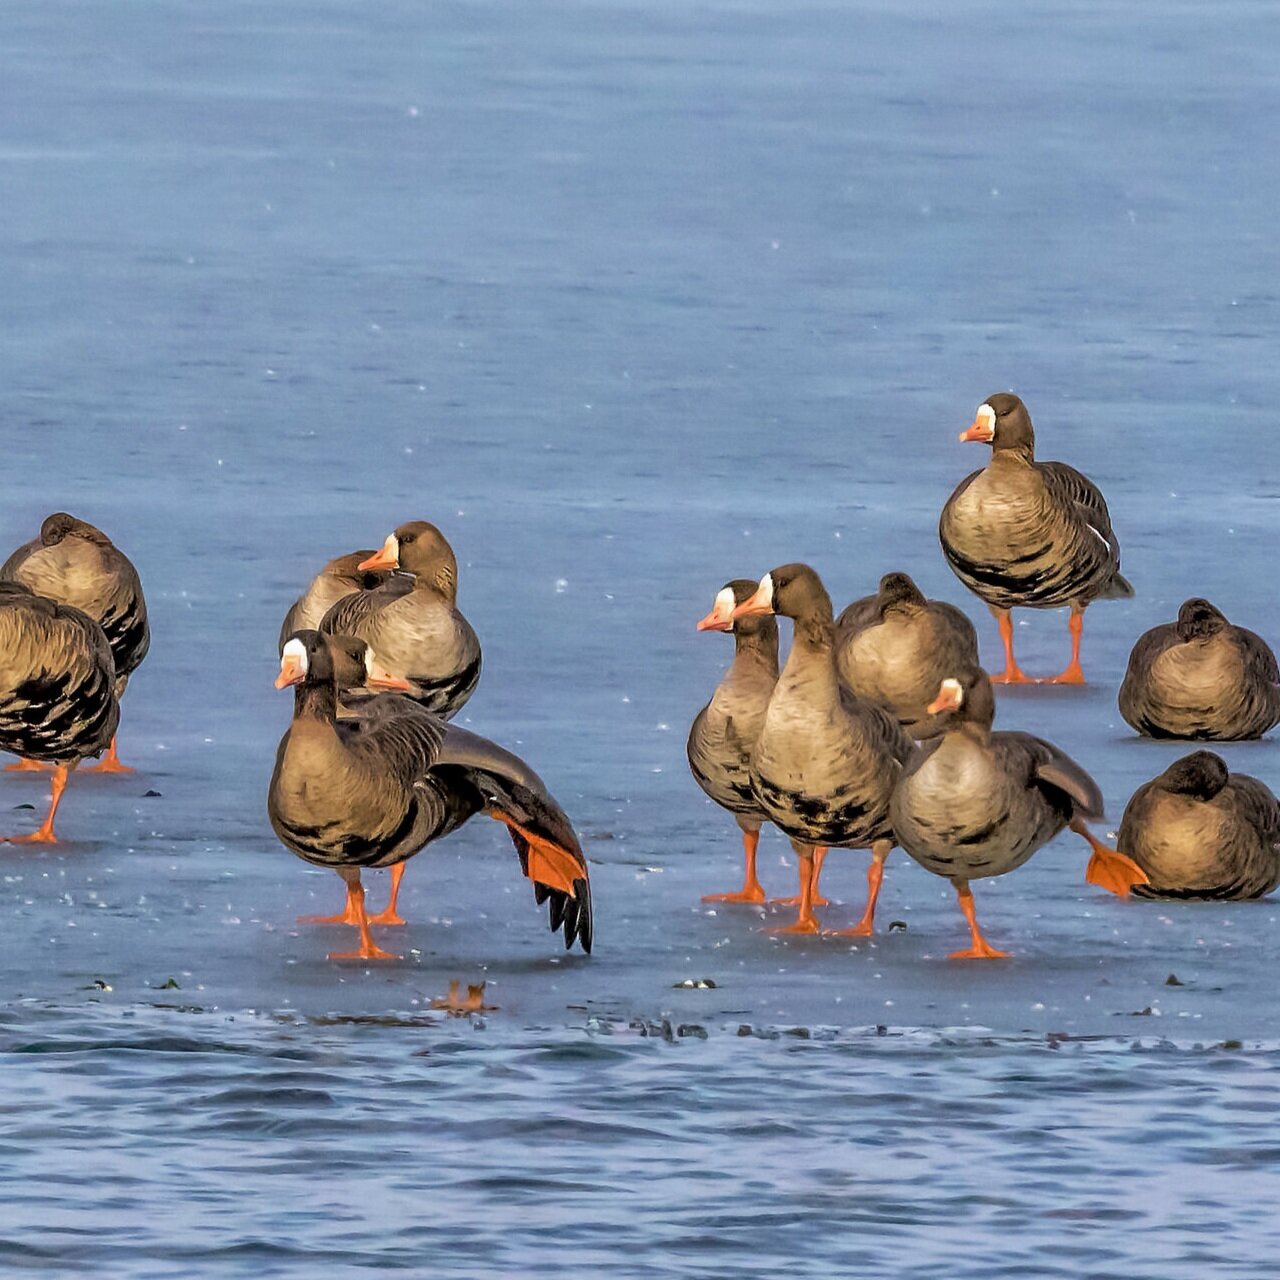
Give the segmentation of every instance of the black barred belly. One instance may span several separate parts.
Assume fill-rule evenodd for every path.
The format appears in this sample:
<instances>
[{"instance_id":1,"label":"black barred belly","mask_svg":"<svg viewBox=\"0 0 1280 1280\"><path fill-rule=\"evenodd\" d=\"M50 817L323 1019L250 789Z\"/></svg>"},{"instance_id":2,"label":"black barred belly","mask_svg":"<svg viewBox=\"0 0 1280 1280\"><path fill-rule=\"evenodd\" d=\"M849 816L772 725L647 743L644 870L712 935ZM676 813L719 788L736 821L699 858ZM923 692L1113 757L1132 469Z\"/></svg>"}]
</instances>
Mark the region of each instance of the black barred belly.
<instances>
[{"instance_id":1,"label":"black barred belly","mask_svg":"<svg viewBox=\"0 0 1280 1280\"><path fill-rule=\"evenodd\" d=\"M866 847L880 839L893 837L888 818L888 796L869 798L852 786L838 788L823 796L814 796L781 787L757 776L754 780L756 794L771 821L789 837L808 844L843 847Z\"/></svg>"},{"instance_id":2,"label":"black barred belly","mask_svg":"<svg viewBox=\"0 0 1280 1280\"><path fill-rule=\"evenodd\" d=\"M1093 597L1113 572L1110 548L1091 533L1087 533L1088 542L1076 536L1060 539L1048 538L1017 554L1002 557L988 553L980 557L959 548L945 536L941 540L944 553L952 569L965 585L988 604L997 608L1030 607L1050 608Z\"/></svg>"},{"instance_id":3,"label":"black barred belly","mask_svg":"<svg viewBox=\"0 0 1280 1280\"><path fill-rule=\"evenodd\" d=\"M30 759L67 763L99 752L105 748L115 730L118 714L112 683L103 670L96 668L90 679L74 684L70 675L48 675L28 680L0 695L0 748Z\"/></svg>"},{"instance_id":4,"label":"black barred belly","mask_svg":"<svg viewBox=\"0 0 1280 1280\"><path fill-rule=\"evenodd\" d=\"M293 852L312 864L331 868L348 867L372 868L389 865L417 851L411 846L404 848L419 818L419 804L409 806L401 823L393 831L371 835L353 832L342 822L332 822L309 825L273 815L273 826L279 838Z\"/></svg>"},{"instance_id":5,"label":"black barred belly","mask_svg":"<svg viewBox=\"0 0 1280 1280\"><path fill-rule=\"evenodd\" d=\"M482 659L478 654L474 661L459 671L443 678L431 676L408 676L422 691L417 695L413 695L413 700L432 713L446 719L456 714L468 700L477 686L481 671Z\"/></svg>"}]
</instances>

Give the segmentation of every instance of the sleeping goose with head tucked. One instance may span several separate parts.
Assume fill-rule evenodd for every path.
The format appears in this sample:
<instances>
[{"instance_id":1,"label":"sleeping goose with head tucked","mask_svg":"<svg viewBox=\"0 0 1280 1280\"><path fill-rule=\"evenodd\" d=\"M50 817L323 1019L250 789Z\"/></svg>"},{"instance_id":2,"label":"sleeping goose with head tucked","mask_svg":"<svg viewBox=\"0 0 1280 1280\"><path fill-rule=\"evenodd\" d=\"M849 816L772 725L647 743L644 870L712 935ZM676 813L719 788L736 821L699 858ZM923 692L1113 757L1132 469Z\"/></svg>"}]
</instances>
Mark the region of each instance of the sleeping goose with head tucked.
<instances>
[{"instance_id":1,"label":"sleeping goose with head tucked","mask_svg":"<svg viewBox=\"0 0 1280 1280\"><path fill-rule=\"evenodd\" d=\"M1280 802L1264 783L1246 774L1229 772L1226 763L1213 752L1202 750L1187 755L1136 791L1126 807L1117 838L1150 879L1134 893L1145 898L1191 900L1238 900L1259 898L1273 891L1280 882Z\"/></svg>"},{"instance_id":2,"label":"sleeping goose with head tucked","mask_svg":"<svg viewBox=\"0 0 1280 1280\"><path fill-rule=\"evenodd\" d=\"M992 447L991 463L962 480L943 508L938 531L945 556L959 579L986 603L998 622L1005 655L1005 672L991 678L994 683L1031 683L1014 659L1011 611L1014 607L1051 608L1069 606L1072 655L1066 670L1046 683L1084 684L1080 655L1084 609L1096 599L1132 597L1134 589L1120 573L1119 546L1103 494L1087 477L1065 463L1036 461L1034 431L1026 407L1016 395L1001 392L979 406L974 421L959 439L987 443Z\"/></svg>"},{"instance_id":3,"label":"sleeping goose with head tucked","mask_svg":"<svg viewBox=\"0 0 1280 1280\"><path fill-rule=\"evenodd\" d=\"M360 869L397 866L481 812L506 825L538 904L550 901L551 928L563 931L566 949L576 941L589 953L592 943L591 894L586 860L568 818L536 774L521 759L481 737L446 723L398 693L375 697L362 704L358 715L338 717L339 689L372 682L375 687L403 688L403 680L381 669L362 640L303 631L286 641L277 686L295 688L294 718L280 745L267 799L272 828L286 846L305 861L337 870L348 886L347 919L360 931L359 949L333 958L366 960L393 958L374 943L364 905Z\"/></svg>"},{"instance_id":4,"label":"sleeping goose with head tucked","mask_svg":"<svg viewBox=\"0 0 1280 1280\"><path fill-rule=\"evenodd\" d=\"M1227 741L1259 738L1280 723L1280 672L1274 652L1262 638L1250 630L1230 623L1220 610L1201 597L1184 601L1176 621L1151 628L1135 643L1117 701L1124 719L1141 734L1152 737Z\"/></svg>"},{"instance_id":5,"label":"sleeping goose with head tucked","mask_svg":"<svg viewBox=\"0 0 1280 1280\"><path fill-rule=\"evenodd\" d=\"M101 530L62 511L46 517L36 538L16 550L0 568L0 579L22 583L36 594L80 610L101 626L111 651L115 672L115 696L122 698L129 679L148 653L150 636L146 604L139 576L133 564ZM84 772L130 773L134 770L120 762L114 736L104 760ZM31 761L7 767L12 770L40 767Z\"/></svg>"},{"instance_id":6,"label":"sleeping goose with head tucked","mask_svg":"<svg viewBox=\"0 0 1280 1280\"><path fill-rule=\"evenodd\" d=\"M836 620L837 666L843 680L854 692L893 713L909 736L920 737L930 720L925 708L935 698L940 681L954 670L978 664L978 638L972 623L960 610L946 602L927 599L907 574L898 572L883 575L877 593L852 602Z\"/></svg>"}]
</instances>

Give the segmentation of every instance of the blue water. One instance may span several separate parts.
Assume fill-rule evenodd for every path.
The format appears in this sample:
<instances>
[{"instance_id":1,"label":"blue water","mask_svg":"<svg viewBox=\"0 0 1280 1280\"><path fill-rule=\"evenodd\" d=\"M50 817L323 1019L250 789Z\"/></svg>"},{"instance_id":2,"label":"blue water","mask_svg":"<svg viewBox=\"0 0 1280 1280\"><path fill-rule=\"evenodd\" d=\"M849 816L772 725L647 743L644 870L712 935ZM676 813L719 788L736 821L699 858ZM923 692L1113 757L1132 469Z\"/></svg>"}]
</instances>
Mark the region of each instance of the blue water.
<instances>
[{"instance_id":1,"label":"blue water","mask_svg":"<svg viewBox=\"0 0 1280 1280\"><path fill-rule=\"evenodd\" d=\"M0 5L0 398L5 424L5 551L61 507L106 527L143 572L156 638L125 699L121 746L136 779L75 779L59 819L64 849L2 853L0 1262L16 1272L133 1277L337 1276L393 1267L424 1275L832 1275L1186 1277L1270 1274L1279 1010L1275 905L1119 905L1083 885L1084 846L1062 837L1018 874L977 888L983 928L1016 958L984 969L944 963L963 931L949 888L895 854L882 913L909 926L857 947L764 938L755 912L701 906L740 872L736 833L687 777L683 736L727 659L723 641L691 630L724 580L807 558L843 604L894 567L971 610L995 663L995 630L946 570L935 541L937 511L978 454L954 439L986 394L1012 386L1030 405L1043 454L1080 465L1107 493L1137 598L1089 610L1085 689L1012 692L1000 720L1058 740L1097 776L1114 826L1131 791L1178 753L1130 737L1113 700L1132 639L1196 593L1278 642L1270 569L1276 536L1277 120L1280 19L1259 3L706 3L94 3ZM485 644L485 676L462 720L528 756L585 833L598 903L598 952L590 961L558 953L498 831L475 823L409 868L399 964L368 972L326 962L342 931L297 928L296 914L337 906L338 884L280 849L264 820L265 787L289 700L271 689L279 618L317 564L417 517L439 522L461 558L461 603ZM1019 629L1020 659L1033 672L1064 665L1065 617L1037 613ZM495 1010L473 1025L428 1010L450 979L485 980ZM866 859L832 855L833 925L858 911ZM765 833L761 874L772 893L795 883L781 840ZM1229 749L1229 762L1280 785L1273 743ZM6 777L12 805L42 803L42 782Z\"/></svg>"}]
</instances>

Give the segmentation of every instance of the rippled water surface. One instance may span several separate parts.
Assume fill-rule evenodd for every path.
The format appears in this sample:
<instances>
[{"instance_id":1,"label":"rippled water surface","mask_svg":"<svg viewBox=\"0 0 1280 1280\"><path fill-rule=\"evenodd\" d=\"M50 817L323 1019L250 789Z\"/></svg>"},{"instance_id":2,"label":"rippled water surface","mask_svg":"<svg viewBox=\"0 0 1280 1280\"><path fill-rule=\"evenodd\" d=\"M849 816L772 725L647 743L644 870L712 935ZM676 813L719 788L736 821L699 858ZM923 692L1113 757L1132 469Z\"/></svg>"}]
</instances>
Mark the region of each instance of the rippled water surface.
<instances>
[{"instance_id":1,"label":"rippled water surface","mask_svg":"<svg viewBox=\"0 0 1280 1280\"><path fill-rule=\"evenodd\" d=\"M0 4L0 398L5 426L4 551L62 507L105 527L139 564L152 610L153 650L125 697L121 747L136 776L73 779L54 851L0 847L0 1266L16 1274L146 1277L591 1275L1254 1278L1274 1272L1280 1003L1275 904L1119 904L1083 884L1084 844L1063 836L1014 876L976 887L983 927L1014 959L987 967L947 964L964 931L949 888L895 854L874 942L768 938L757 910L700 904L741 874L736 833L688 778L683 737L727 659L725 642L691 629L724 580L807 558L843 604L895 567L971 611L994 663L995 629L944 567L934 532L942 502L979 456L955 440L983 396L1012 385L1032 408L1041 454L1075 462L1107 493L1137 598L1089 610L1085 689L1014 691L1001 698L1000 722L1051 736L1094 772L1115 828L1128 795L1179 753L1129 736L1114 701L1131 641L1195 593L1280 641L1272 567L1277 528L1277 17L1256 3L673 3L97 3ZM416 517L437 520L459 551L462 605L484 642L485 674L461 721L528 756L584 833L598 906L596 956L559 952L495 824L476 822L410 866L396 963L369 970L325 960L344 932L296 926L297 914L337 907L339 884L281 850L265 822L265 788L289 701L272 689L279 618L317 564ZM864 893L865 855L832 855L825 922L851 923ZM1065 617L1023 617L1019 655L1033 672L1064 665ZM487 983L483 1018L453 1020L429 1007L452 980ZM28 830L46 783L4 776L0 814ZM1280 785L1274 744L1230 747L1229 763ZM761 873L770 893L791 892L795 867L767 831Z\"/></svg>"}]
</instances>

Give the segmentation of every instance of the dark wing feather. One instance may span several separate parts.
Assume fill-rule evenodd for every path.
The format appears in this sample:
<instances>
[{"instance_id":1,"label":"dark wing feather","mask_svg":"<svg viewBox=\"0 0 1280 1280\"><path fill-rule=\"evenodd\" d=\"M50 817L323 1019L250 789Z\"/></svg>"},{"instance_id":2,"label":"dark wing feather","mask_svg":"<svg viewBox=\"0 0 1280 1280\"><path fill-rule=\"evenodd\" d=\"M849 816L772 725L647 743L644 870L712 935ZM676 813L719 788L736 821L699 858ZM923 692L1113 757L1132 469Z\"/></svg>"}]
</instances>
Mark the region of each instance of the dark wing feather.
<instances>
[{"instance_id":1,"label":"dark wing feather","mask_svg":"<svg viewBox=\"0 0 1280 1280\"><path fill-rule=\"evenodd\" d=\"M1280 685L1280 669L1274 652L1263 638L1246 628L1237 626L1233 628L1245 657L1246 670L1253 679L1261 683Z\"/></svg>"},{"instance_id":2,"label":"dark wing feather","mask_svg":"<svg viewBox=\"0 0 1280 1280\"><path fill-rule=\"evenodd\" d=\"M359 635L361 625L367 620L412 589L412 580L394 576L376 589L357 591L343 598L332 606L320 621L318 629L323 634L340 634Z\"/></svg>"},{"instance_id":3,"label":"dark wing feather","mask_svg":"<svg viewBox=\"0 0 1280 1280\"><path fill-rule=\"evenodd\" d=\"M840 689L841 701L845 710L860 720L871 744L878 751L890 755L900 763L905 763L912 753L913 743L895 717L878 705L860 697L842 683Z\"/></svg>"},{"instance_id":4,"label":"dark wing feather","mask_svg":"<svg viewBox=\"0 0 1280 1280\"><path fill-rule=\"evenodd\" d=\"M446 725L411 700L398 694L382 694L359 702L356 715L336 721L337 731L354 754L366 756L374 761L379 769L390 768L405 786L410 787L423 778L439 760Z\"/></svg>"},{"instance_id":5,"label":"dark wing feather","mask_svg":"<svg viewBox=\"0 0 1280 1280\"><path fill-rule=\"evenodd\" d=\"M1067 754L1053 744L1028 734L1009 732L999 735L1008 741L1016 741L1029 755L1031 762L1031 781L1045 791L1057 792L1068 800L1072 808L1083 818L1102 819L1105 799L1093 778Z\"/></svg>"},{"instance_id":6,"label":"dark wing feather","mask_svg":"<svg viewBox=\"0 0 1280 1280\"><path fill-rule=\"evenodd\" d=\"M586 859L569 819L538 776L522 759L480 736L448 724L433 773L456 783L463 782L477 792L481 807L507 827L525 875L533 882L536 903L550 902L549 914L552 931L561 930L568 950L576 939L588 954L593 942L592 900Z\"/></svg>"}]
</instances>

